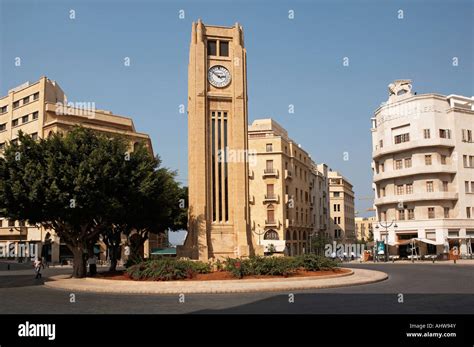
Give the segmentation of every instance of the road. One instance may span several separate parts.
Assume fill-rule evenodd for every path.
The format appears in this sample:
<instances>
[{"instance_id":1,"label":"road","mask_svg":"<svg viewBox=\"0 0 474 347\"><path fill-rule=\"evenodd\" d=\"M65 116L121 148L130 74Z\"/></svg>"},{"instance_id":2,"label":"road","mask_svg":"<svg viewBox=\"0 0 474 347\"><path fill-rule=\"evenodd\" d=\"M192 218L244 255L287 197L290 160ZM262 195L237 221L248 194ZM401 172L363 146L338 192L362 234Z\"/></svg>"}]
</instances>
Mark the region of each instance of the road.
<instances>
[{"instance_id":1,"label":"road","mask_svg":"<svg viewBox=\"0 0 474 347\"><path fill-rule=\"evenodd\" d=\"M69 292L43 287L43 280L35 280L32 269L28 268L24 269L5 271L5 266L0 267L0 313L49 313L53 314L122 313L246 313L353 314L392 313L443 314L474 314L474 266L455 264L390 264L349 264L344 266L378 270L386 272L390 276L387 280L377 283L350 287L278 293L200 294L185 296L184 303L180 303L177 295L146 295L130 294L110 295L75 292L75 302L71 302ZM63 273L70 273L70 268L51 268L44 270L44 278ZM290 294L294 294L294 302L290 302Z\"/></svg>"}]
</instances>

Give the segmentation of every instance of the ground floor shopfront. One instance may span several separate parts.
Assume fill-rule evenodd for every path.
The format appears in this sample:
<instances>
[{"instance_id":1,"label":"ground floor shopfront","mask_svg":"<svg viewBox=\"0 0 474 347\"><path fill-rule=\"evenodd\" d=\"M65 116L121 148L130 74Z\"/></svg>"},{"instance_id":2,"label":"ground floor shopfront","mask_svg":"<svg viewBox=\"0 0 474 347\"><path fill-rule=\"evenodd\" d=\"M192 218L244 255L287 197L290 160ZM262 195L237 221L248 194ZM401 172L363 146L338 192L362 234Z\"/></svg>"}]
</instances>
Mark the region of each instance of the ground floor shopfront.
<instances>
[{"instance_id":1,"label":"ground floor shopfront","mask_svg":"<svg viewBox=\"0 0 474 347\"><path fill-rule=\"evenodd\" d=\"M474 243L474 220L458 220L458 224L453 220L446 221L439 221L436 223L432 221L425 223L421 221L413 222L402 222L396 221L393 227L384 230L380 229L374 231L374 240L379 241L383 241L387 246L389 255L399 256L401 258L407 258L412 255L423 256L432 255L441 256L447 258L454 255L461 257L472 257L473 254L472 247Z\"/></svg>"}]
</instances>

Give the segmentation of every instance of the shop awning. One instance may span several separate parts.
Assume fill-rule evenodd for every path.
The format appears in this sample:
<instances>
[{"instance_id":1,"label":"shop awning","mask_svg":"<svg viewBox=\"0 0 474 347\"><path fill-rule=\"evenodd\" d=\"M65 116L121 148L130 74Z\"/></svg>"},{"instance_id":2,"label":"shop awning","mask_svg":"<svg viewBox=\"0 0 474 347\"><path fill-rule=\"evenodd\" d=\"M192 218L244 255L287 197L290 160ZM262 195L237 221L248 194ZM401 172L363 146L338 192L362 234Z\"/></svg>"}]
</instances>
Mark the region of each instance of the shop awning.
<instances>
[{"instance_id":1,"label":"shop awning","mask_svg":"<svg viewBox=\"0 0 474 347\"><path fill-rule=\"evenodd\" d=\"M150 254L153 255L171 255L175 256L176 254L176 248L153 248Z\"/></svg>"},{"instance_id":2,"label":"shop awning","mask_svg":"<svg viewBox=\"0 0 474 347\"><path fill-rule=\"evenodd\" d=\"M439 243L438 243L434 240L432 240L424 238L417 238L414 240L419 241L429 244L434 245L441 245L445 244L443 242Z\"/></svg>"}]
</instances>

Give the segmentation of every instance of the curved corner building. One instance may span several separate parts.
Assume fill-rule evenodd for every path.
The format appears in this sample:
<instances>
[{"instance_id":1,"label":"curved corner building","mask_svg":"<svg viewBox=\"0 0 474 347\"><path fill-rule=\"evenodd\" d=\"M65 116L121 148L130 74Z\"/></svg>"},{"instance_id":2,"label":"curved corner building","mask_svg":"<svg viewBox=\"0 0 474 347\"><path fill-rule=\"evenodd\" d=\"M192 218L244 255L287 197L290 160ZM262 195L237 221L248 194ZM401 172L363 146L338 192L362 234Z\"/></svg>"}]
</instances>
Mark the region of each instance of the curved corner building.
<instances>
[{"instance_id":1,"label":"curved corner building","mask_svg":"<svg viewBox=\"0 0 474 347\"><path fill-rule=\"evenodd\" d=\"M373 184L378 228L374 228L374 240L383 241L388 244L389 254L404 257L411 254L410 244L416 239L416 255L447 255L457 249L461 256L472 254L471 238L474 238L474 98L455 95L421 94L411 93L411 80L397 80L389 85L389 99L376 110L372 119L372 154Z\"/></svg>"}]
</instances>

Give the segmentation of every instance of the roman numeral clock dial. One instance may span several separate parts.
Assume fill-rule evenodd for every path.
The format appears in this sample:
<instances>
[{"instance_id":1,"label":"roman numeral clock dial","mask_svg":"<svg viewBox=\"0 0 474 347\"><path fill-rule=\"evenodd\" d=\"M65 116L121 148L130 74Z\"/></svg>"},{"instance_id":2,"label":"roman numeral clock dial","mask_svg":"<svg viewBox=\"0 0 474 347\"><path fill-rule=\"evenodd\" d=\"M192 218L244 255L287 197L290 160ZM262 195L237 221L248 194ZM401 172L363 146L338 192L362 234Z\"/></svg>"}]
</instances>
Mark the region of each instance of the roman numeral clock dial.
<instances>
[{"instance_id":1,"label":"roman numeral clock dial","mask_svg":"<svg viewBox=\"0 0 474 347\"><path fill-rule=\"evenodd\" d=\"M215 66L210 67L208 71L208 79L209 83L215 87L219 88L223 88L230 84L231 78L231 76L229 70L223 66L219 65L215 65Z\"/></svg>"}]
</instances>

